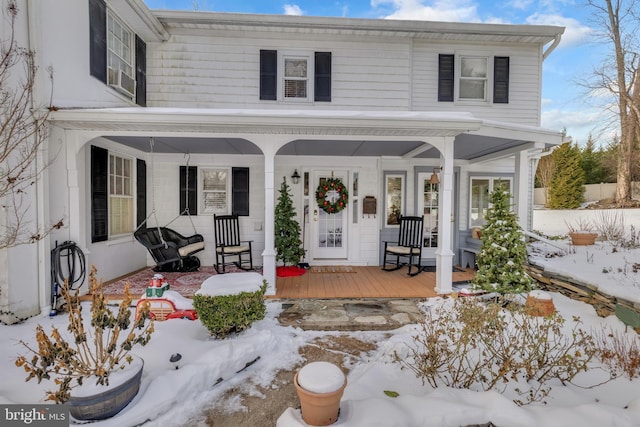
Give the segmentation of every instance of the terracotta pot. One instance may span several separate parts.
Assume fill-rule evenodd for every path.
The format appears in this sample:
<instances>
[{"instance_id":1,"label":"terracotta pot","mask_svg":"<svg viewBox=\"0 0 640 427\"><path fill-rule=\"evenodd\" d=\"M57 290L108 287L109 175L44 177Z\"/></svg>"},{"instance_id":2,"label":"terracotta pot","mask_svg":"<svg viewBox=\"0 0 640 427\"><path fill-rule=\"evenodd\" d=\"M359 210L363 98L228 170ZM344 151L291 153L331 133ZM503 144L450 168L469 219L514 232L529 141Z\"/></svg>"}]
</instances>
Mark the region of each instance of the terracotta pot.
<instances>
[{"instance_id":1,"label":"terracotta pot","mask_svg":"<svg viewBox=\"0 0 640 427\"><path fill-rule=\"evenodd\" d=\"M340 409L340 401L347 383L346 377L344 383L338 389L331 392L323 393L317 393L309 391L301 387L298 382L299 371L294 375L294 384L300 400L302 417L305 423L314 426L327 426L336 422L338 418Z\"/></svg>"},{"instance_id":2,"label":"terracotta pot","mask_svg":"<svg viewBox=\"0 0 640 427\"><path fill-rule=\"evenodd\" d=\"M531 291L527 297L525 305L525 312L530 315L535 316L548 316L552 315L555 311L555 307L552 299L548 293L540 291Z\"/></svg>"},{"instance_id":3,"label":"terracotta pot","mask_svg":"<svg viewBox=\"0 0 640 427\"><path fill-rule=\"evenodd\" d=\"M115 387L110 386L100 387L104 389L92 395L71 397L66 403L69 407L70 414L77 420L100 420L112 417L126 407L136 395L139 390L144 363L139 363L135 369L130 369L130 374L129 378ZM92 379L88 378L84 381L89 381Z\"/></svg>"},{"instance_id":4,"label":"terracotta pot","mask_svg":"<svg viewBox=\"0 0 640 427\"><path fill-rule=\"evenodd\" d=\"M589 245L593 245L598 235L597 233L577 232L570 232L569 235L572 241L572 244L578 246Z\"/></svg>"}]
</instances>

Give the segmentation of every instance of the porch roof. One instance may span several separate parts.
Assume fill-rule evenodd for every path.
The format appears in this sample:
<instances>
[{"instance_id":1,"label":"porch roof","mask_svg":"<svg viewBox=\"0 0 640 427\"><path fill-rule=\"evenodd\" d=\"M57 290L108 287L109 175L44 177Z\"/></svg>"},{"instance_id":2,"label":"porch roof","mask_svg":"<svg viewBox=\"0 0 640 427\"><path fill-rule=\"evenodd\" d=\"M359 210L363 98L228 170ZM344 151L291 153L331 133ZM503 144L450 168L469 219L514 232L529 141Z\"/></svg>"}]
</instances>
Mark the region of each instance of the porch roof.
<instances>
[{"instance_id":1,"label":"porch roof","mask_svg":"<svg viewBox=\"0 0 640 427\"><path fill-rule=\"evenodd\" d=\"M122 108L58 110L50 116L53 124L64 129L100 132L107 139L144 151L149 151L148 137L154 136L154 152L164 153L262 154L260 149L251 142L252 135L289 135L292 141L281 149L277 155L389 156L394 157L438 158L440 153L427 142L430 138L455 137L454 158L472 161L512 154L516 151L559 144L563 141L561 133L542 128L478 119L470 113L446 113L422 111L379 111L216 109Z\"/></svg>"}]
</instances>

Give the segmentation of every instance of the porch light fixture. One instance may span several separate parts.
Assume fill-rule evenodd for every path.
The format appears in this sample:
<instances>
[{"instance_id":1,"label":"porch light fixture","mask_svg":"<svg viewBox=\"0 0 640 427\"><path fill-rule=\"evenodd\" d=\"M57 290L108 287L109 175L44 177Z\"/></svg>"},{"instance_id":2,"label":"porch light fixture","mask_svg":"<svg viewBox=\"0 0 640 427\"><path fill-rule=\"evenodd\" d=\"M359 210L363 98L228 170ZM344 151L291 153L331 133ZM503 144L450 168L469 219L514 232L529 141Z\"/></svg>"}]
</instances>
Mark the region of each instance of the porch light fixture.
<instances>
[{"instance_id":1,"label":"porch light fixture","mask_svg":"<svg viewBox=\"0 0 640 427\"><path fill-rule=\"evenodd\" d=\"M293 184L298 184L300 179L300 175L298 173L296 168L292 176L291 177Z\"/></svg>"},{"instance_id":2,"label":"porch light fixture","mask_svg":"<svg viewBox=\"0 0 640 427\"><path fill-rule=\"evenodd\" d=\"M429 180L429 183L433 185L439 184L440 182L437 172L438 171L442 170L441 169L440 167L437 167L433 169L433 172Z\"/></svg>"}]
</instances>

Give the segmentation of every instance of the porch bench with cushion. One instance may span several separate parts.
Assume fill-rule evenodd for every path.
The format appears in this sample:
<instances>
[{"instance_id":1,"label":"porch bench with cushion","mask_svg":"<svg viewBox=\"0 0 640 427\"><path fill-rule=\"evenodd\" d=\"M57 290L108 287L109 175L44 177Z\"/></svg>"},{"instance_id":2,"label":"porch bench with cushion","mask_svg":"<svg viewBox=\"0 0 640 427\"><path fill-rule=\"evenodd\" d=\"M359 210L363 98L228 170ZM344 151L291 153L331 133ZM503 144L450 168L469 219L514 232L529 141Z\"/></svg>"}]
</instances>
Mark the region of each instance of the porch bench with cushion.
<instances>
[{"instance_id":1,"label":"porch bench with cushion","mask_svg":"<svg viewBox=\"0 0 640 427\"><path fill-rule=\"evenodd\" d=\"M480 248L470 247L461 248L461 267L466 269L467 267L476 268L476 255L480 252Z\"/></svg>"}]
</instances>

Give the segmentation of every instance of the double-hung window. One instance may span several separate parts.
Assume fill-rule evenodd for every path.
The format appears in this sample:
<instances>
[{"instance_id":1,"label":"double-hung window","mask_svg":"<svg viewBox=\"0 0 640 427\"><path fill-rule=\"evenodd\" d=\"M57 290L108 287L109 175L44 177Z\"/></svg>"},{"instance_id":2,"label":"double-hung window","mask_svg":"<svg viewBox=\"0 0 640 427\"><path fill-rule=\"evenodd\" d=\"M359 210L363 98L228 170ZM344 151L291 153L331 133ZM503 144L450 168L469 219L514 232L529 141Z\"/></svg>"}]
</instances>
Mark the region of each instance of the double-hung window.
<instances>
[{"instance_id":1,"label":"double-hung window","mask_svg":"<svg viewBox=\"0 0 640 427\"><path fill-rule=\"evenodd\" d=\"M260 100L277 101L320 102L331 102L332 68L332 52L281 51L271 50L260 50L259 83L259 96Z\"/></svg>"},{"instance_id":2,"label":"double-hung window","mask_svg":"<svg viewBox=\"0 0 640 427\"><path fill-rule=\"evenodd\" d=\"M488 70L488 58L475 56L460 56L460 62L459 89L458 98L461 100L470 100L483 101L487 100Z\"/></svg>"},{"instance_id":3,"label":"double-hung window","mask_svg":"<svg viewBox=\"0 0 640 427\"><path fill-rule=\"evenodd\" d=\"M134 207L132 169L132 159L123 157L109 153L109 202L108 206L109 216L109 236L115 236L133 232Z\"/></svg>"},{"instance_id":4,"label":"double-hung window","mask_svg":"<svg viewBox=\"0 0 640 427\"><path fill-rule=\"evenodd\" d=\"M133 96L135 92L135 84L133 60L133 56L134 48L133 44L134 38L133 33L126 28L110 11L107 15L107 54L108 76L108 84L126 95Z\"/></svg>"},{"instance_id":5,"label":"double-hung window","mask_svg":"<svg viewBox=\"0 0 640 427\"><path fill-rule=\"evenodd\" d=\"M146 42L136 34L108 7L105 0L88 0L89 6L89 67L91 75L142 107L146 105Z\"/></svg>"},{"instance_id":6,"label":"double-hung window","mask_svg":"<svg viewBox=\"0 0 640 427\"><path fill-rule=\"evenodd\" d=\"M202 199L203 213L226 214L230 212L229 205L229 170L226 168L201 168L201 180L202 184L201 195Z\"/></svg>"},{"instance_id":7,"label":"double-hung window","mask_svg":"<svg viewBox=\"0 0 640 427\"><path fill-rule=\"evenodd\" d=\"M301 56L284 56L283 61L284 67L283 80L283 98L286 100L308 100L309 96L309 57Z\"/></svg>"},{"instance_id":8,"label":"double-hung window","mask_svg":"<svg viewBox=\"0 0 640 427\"><path fill-rule=\"evenodd\" d=\"M437 94L439 102L453 102L457 101L470 102L491 102L495 104L509 103L510 58L506 56L486 56L467 54L439 54L438 59L438 87Z\"/></svg>"}]
</instances>

